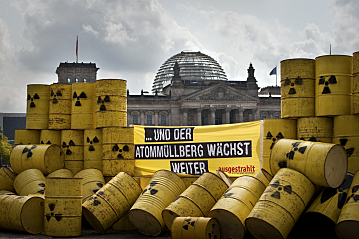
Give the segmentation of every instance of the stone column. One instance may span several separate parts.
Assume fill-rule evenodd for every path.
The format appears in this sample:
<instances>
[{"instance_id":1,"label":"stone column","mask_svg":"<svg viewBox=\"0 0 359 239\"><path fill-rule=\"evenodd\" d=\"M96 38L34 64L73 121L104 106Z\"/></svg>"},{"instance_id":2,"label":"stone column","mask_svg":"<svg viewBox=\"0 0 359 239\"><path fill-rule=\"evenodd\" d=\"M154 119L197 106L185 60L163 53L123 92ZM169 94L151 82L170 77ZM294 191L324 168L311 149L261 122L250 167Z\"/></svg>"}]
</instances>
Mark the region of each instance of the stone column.
<instances>
[{"instance_id":1,"label":"stone column","mask_svg":"<svg viewBox=\"0 0 359 239\"><path fill-rule=\"evenodd\" d=\"M133 123L133 117L131 113L129 112L127 112L127 126L134 124Z\"/></svg>"},{"instance_id":2,"label":"stone column","mask_svg":"<svg viewBox=\"0 0 359 239\"><path fill-rule=\"evenodd\" d=\"M145 125L145 113L143 109L142 111L141 109L140 122L139 121L140 125Z\"/></svg>"},{"instance_id":3,"label":"stone column","mask_svg":"<svg viewBox=\"0 0 359 239\"><path fill-rule=\"evenodd\" d=\"M211 125L215 125L215 117L216 109L215 108L211 108L210 110L211 114L210 119L210 123Z\"/></svg>"},{"instance_id":4,"label":"stone column","mask_svg":"<svg viewBox=\"0 0 359 239\"><path fill-rule=\"evenodd\" d=\"M240 108L239 111L239 123L242 123L243 121L243 112L244 112L243 108Z\"/></svg>"},{"instance_id":5,"label":"stone column","mask_svg":"<svg viewBox=\"0 0 359 239\"><path fill-rule=\"evenodd\" d=\"M201 120L202 116L202 109L200 108L198 109L197 110L197 125L200 126L201 126L202 122Z\"/></svg>"},{"instance_id":6,"label":"stone column","mask_svg":"<svg viewBox=\"0 0 359 239\"><path fill-rule=\"evenodd\" d=\"M268 114L269 117L267 118L273 119L274 117L274 111L269 111L269 116Z\"/></svg>"},{"instance_id":7,"label":"stone column","mask_svg":"<svg viewBox=\"0 0 359 239\"><path fill-rule=\"evenodd\" d=\"M158 126L159 124L158 119L159 121L159 112L158 111L154 111L154 122L155 126Z\"/></svg>"},{"instance_id":8,"label":"stone column","mask_svg":"<svg viewBox=\"0 0 359 239\"><path fill-rule=\"evenodd\" d=\"M254 111L255 112L254 116L254 120L260 120L260 111L257 107Z\"/></svg>"},{"instance_id":9,"label":"stone column","mask_svg":"<svg viewBox=\"0 0 359 239\"><path fill-rule=\"evenodd\" d=\"M225 122L223 123L230 124L230 115L231 109L230 108L226 108L225 111Z\"/></svg>"},{"instance_id":10,"label":"stone column","mask_svg":"<svg viewBox=\"0 0 359 239\"><path fill-rule=\"evenodd\" d=\"M183 114L182 121L182 126L186 126L187 124L188 110L189 109L182 109Z\"/></svg>"}]
</instances>

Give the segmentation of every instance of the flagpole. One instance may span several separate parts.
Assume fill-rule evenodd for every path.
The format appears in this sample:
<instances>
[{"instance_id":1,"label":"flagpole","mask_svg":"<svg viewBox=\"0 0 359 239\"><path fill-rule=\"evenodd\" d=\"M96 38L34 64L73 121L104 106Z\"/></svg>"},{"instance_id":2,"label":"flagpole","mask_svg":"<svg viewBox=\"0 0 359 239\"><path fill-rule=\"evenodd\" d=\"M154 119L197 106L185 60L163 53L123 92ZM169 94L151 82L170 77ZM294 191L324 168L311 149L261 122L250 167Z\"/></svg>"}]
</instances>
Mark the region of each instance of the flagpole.
<instances>
[{"instance_id":1,"label":"flagpole","mask_svg":"<svg viewBox=\"0 0 359 239\"><path fill-rule=\"evenodd\" d=\"M76 48L76 63L78 63L78 37L77 35Z\"/></svg>"},{"instance_id":2,"label":"flagpole","mask_svg":"<svg viewBox=\"0 0 359 239\"><path fill-rule=\"evenodd\" d=\"M277 86L277 64L276 66L276 88Z\"/></svg>"}]
</instances>

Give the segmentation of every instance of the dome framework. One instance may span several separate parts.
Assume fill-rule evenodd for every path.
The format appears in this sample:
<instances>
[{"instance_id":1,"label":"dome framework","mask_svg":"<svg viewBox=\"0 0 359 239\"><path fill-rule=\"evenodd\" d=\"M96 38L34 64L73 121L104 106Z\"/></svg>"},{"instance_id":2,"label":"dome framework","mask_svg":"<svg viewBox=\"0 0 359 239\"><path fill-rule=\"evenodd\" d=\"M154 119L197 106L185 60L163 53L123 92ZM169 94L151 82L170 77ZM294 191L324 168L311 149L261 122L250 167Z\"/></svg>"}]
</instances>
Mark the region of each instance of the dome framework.
<instances>
[{"instance_id":1,"label":"dome framework","mask_svg":"<svg viewBox=\"0 0 359 239\"><path fill-rule=\"evenodd\" d=\"M211 57L198 51L199 52L187 51L183 51L175 55L166 60L162 65L158 71L155 78L152 88L153 93L157 92L161 92L164 86L170 83L174 73L173 68L176 61L180 68L180 76L182 80L193 82L196 82L208 80L228 80L226 75L224 71L217 61Z\"/></svg>"}]
</instances>

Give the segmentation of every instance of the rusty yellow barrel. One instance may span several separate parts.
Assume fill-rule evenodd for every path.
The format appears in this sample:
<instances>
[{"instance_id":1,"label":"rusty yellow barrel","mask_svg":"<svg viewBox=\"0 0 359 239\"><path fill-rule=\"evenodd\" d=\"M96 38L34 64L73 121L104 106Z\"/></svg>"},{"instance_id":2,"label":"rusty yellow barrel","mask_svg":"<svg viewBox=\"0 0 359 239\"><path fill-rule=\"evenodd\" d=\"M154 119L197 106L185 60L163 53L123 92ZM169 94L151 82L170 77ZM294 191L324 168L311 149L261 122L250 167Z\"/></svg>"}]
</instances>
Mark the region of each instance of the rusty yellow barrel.
<instances>
[{"instance_id":1,"label":"rusty yellow barrel","mask_svg":"<svg viewBox=\"0 0 359 239\"><path fill-rule=\"evenodd\" d=\"M217 220L213 218L207 217L177 217L173 222L171 230L172 239L195 239L193 238L200 239L221 239L220 235L222 230L226 230L225 228L221 228Z\"/></svg>"},{"instance_id":2,"label":"rusty yellow barrel","mask_svg":"<svg viewBox=\"0 0 359 239\"><path fill-rule=\"evenodd\" d=\"M304 175L294 170L285 168L279 170L263 193L245 221L246 228L255 238L285 239L287 237L312 197L315 189L313 183Z\"/></svg>"},{"instance_id":3,"label":"rusty yellow barrel","mask_svg":"<svg viewBox=\"0 0 359 239\"><path fill-rule=\"evenodd\" d=\"M349 190L347 194L346 200L344 205L339 216L335 230L339 238L357 238L359 234L359 213L358 215L359 208L359 204L358 200L359 198L359 172L356 172L355 174Z\"/></svg>"},{"instance_id":4,"label":"rusty yellow barrel","mask_svg":"<svg viewBox=\"0 0 359 239\"><path fill-rule=\"evenodd\" d=\"M342 145L345 149L347 153L348 157L348 171L355 172L359 170L359 115L347 115L343 116L338 116L334 117L334 143Z\"/></svg>"},{"instance_id":5,"label":"rusty yellow barrel","mask_svg":"<svg viewBox=\"0 0 359 239\"><path fill-rule=\"evenodd\" d=\"M59 130L41 130L40 137L40 144L55 144L61 146L61 131Z\"/></svg>"},{"instance_id":6,"label":"rusty yellow barrel","mask_svg":"<svg viewBox=\"0 0 359 239\"><path fill-rule=\"evenodd\" d=\"M14 183L15 177L16 179L16 174L9 168L5 166L0 168L0 190L6 190L10 191L15 192Z\"/></svg>"},{"instance_id":7,"label":"rusty yellow barrel","mask_svg":"<svg viewBox=\"0 0 359 239\"><path fill-rule=\"evenodd\" d=\"M19 130L15 130L15 137L14 142L15 146L20 145L41 144L40 143L40 136L41 130L21 130L17 129Z\"/></svg>"},{"instance_id":8,"label":"rusty yellow barrel","mask_svg":"<svg viewBox=\"0 0 359 239\"><path fill-rule=\"evenodd\" d=\"M108 96L114 95L123 96L127 96L127 82L126 80L118 79L101 79L96 81L96 95L99 96L103 96L110 95Z\"/></svg>"},{"instance_id":9,"label":"rusty yellow barrel","mask_svg":"<svg viewBox=\"0 0 359 239\"><path fill-rule=\"evenodd\" d=\"M74 175L74 178L82 178L83 180L83 195L82 193L83 198L82 201L85 202L88 198L94 194L105 185L105 181L103 175L101 171L97 169L85 169L81 171Z\"/></svg>"},{"instance_id":10,"label":"rusty yellow barrel","mask_svg":"<svg viewBox=\"0 0 359 239\"><path fill-rule=\"evenodd\" d=\"M297 118L297 139L307 141L317 142L332 143L333 141L333 119L328 117L305 117L301 118Z\"/></svg>"},{"instance_id":11,"label":"rusty yellow barrel","mask_svg":"<svg viewBox=\"0 0 359 239\"><path fill-rule=\"evenodd\" d=\"M84 169L84 131L82 130L62 130L61 133L61 140L62 144L61 146L63 151L65 155L65 168L69 169L75 174L80 171Z\"/></svg>"},{"instance_id":12,"label":"rusty yellow barrel","mask_svg":"<svg viewBox=\"0 0 359 239\"><path fill-rule=\"evenodd\" d=\"M208 217L216 218L222 228L226 230L221 230L221 238L226 239L242 239L246 233L246 229L244 225L245 220L262 194L272 178L269 174L261 170L254 176L242 176L236 179L218 202L214 206L208 214Z\"/></svg>"},{"instance_id":13,"label":"rusty yellow barrel","mask_svg":"<svg viewBox=\"0 0 359 239\"><path fill-rule=\"evenodd\" d=\"M55 83L50 86L50 95L49 118L49 129L71 129L71 113L72 91L72 84L59 84Z\"/></svg>"},{"instance_id":14,"label":"rusty yellow barrel","mask_svg":"<svg viewBox=\"0 0 359 239\"><path fill-rule=\"evenodd\" d=\"M129 219L132 225L133 225L142 233L146 235L156 236L160 234L164 228L165 224L162 218L162 211L178 197L186 188L184 183L176 173L166 170L158 170L153 176L151 180L129 212Z\"/></svg>"},{"instance_id":15,"label":"rusty yellow barrel","mask_svg":"<svg viewBox=\"0 0 359 239\"><path fill-rule=\"evenodd\" d=\"M261 166L264 169L272 175L276 172L271 173L270 162L269 163L271 151L274 145L277 141L284 138L291 139L296 139L297 137L296 126L297 128L297 121L293 119L266 119L262 121L262 133L261 131L262 150L260 150L260 158L262 159Z\"/></svg>"},{"instance_id":16,"label":"rusty yellow barrel","mask_svg":"<svg viewBox=\"0 0 359 239\"><path fill-rule=\"evenodd\" d=\"M73 174L71 170L67 169L61 169L57 170L48 175L47 177L56 177L71 178L73 177Z\"/></svg>"},{"instance_id":17,"label":"rusty yellow barrel","mask_svg":"<svg viewBox=\"0 0 359 239\"><path fill-rule=\"evenodd\" d=\"M123 216L127 213L140 195L142 191L140 185L132 177L122 171L111 180L95 194L90 197L87 201L83 203L83 214L85 218L90 224L94 229L100 233L104 233L111 227Z\"/></svg>"},{"instance_id":18,"label":"rusty yellow barrel","mask_svg":"<svg viewBox=\"0 0 359 239\"><path fill-rule=\"evenodd\" d=\"M167 228L171 228L173 220L177 217L191 216L196 217L202 217L206 215L220 198L221 198L223 194L228 188L227 184L219 177L215 174L207 172L200 176L197 180L182 193L179 197L163 210L162 216Z\"/></svg>"},{"instance_id":19,"label":"rusty yellow barrel","mask_svg":"<svg viewBox=\"0 0 359 239\"><path fill-rule=\"evenodd\" d=\"M352 114L359 114L359 52L354 52L353 55L353 68L352 87L352 92L353 110Z\"/></svg>"},{"instance_id":20,"label":"rusty yellow barrel","mask_svg":"<svg viewBox=\"0 0 359 239\"><path fill-rule=\"evenodd\" d=\"M315 115L315 60L311 59L289 59L281 61L281 114L282 118L311 117Z\"/></svg>"},{"instance_id":21,"label":"rusty yellow barrel","mask_svg":"<svg viewBox=\"0 0 359 239\"><path fill-rule=\"evenodd\" d=\"M64 167L64 163L65 157L63 152L60 146L56 145L17 145L12 151L10 157L10 165L14 172L18 174L27 169L39 169L45 176L52 172L56 170L60 169Z\"/></svg>"},{"instance_id":22,"label":"rusty yellow barrel","mask_svg":"<svg viewBox=\"0 0 359 239\"><path fill-rule=\"evenodd\" d=\"M103 170L102 153L102 129L86 129L88 130L84 130L84 169L95 168L100 170L101 171Z\"/></svg>"},{"instance_id":23,"label":"rusty yellow barrel","mask_svg":"<svg viewBox=\"0 0 359 239\"><path fill-rule=\"evenodd\" d=\"M96 85L95 83L72 83L72 96L71 119L71 129L90 129L95 128L96 124L95 123L96 119L95 118L95 111L96 101L95 97Z\"/></svg>"},{"instance_id":24,"label":"rusty yellow barrel","mask_svg":"<svg viewBox=\"0 0 359 239\"><path fill-rule=\"evenodd\" d=\"M37 194L42 195L44 194L45 186L45 178L41 171L37 169L29 169L24 171L18 175L17 176L14 181L14 187L18 195L23 196L27 196L30 194Z\"/></svg>"},{"instance_id":25,"label":"rusty yellow barrel","mask_svg":"<svg viewBox=\"0 0 359 239\"><path fill-rule=\"evenodd\" d=\"M58 237L81 236L82 209L82 178L64 178L48 177L46 180L45 205L44 212L44 235Z\"/></svg>"},{"instance_id":26,"label":"rusty yellow barrel","mask_svg":"<svg viewBox=\"0 0 359 239\"><path fill-rule=\"evenodd\" d=\"M315 94L316 96L315 101L316 105L315 106L316 116L327 116L346 115L351 114L351 98L352 90L351 92L352 83L351 85L352 69L352 56L340 55L326 55L324 56L320 56L316 58L316 85Z\"/></svg>"},{"instance_id":27,"label":"rusty yellow barrel","mask_svg":"<svg viewBox=\"0 0 359 239\"><path fill-rule=\"evenodd\" d=\"M353 180L354 174L350 172L348 172L344 181L338 188L332 188L328 187L323 190L316 198L307 211L303 214L302 218L306 223L308 230L312 231L312 236L319 238L318 236L328 238L328 235L334 236L335 234L334 229L346 200L348 192Z\"/></svg>"},{"instance_id":28,"label":"rusty yellow barrel","mask_svg":"<svg viewBox=\"0 0 359 239\"><path fill-rule=\"evenodd\" d=\"M27 100L26 123L26 129L48 129L49 109L50 89L50 85L36 84L28 84L27 87Z\"/></svg>"},{"instance_id":29,"label":"rusty yellow barrel","mask_svg":"<svg viewBox=\"0 0 359 239\"><path fill-rule=\"evenodd\" d=\"M338 187L344 181L348 166L348 159L347 154L342 145L334 144L286 139L281 139L274 145L270 159L271 163L271 172L276 172L281 168L288 167L302 173L310 179L314 184L322 186Z\"/></svg>"},{"instance_id":30,"label":"rusty yellow barrel","mask_svg":"<svg viewBox=\"0 0 359 239\"><path fill-rule=\"evenodd\" d=\"M0 195L0 229L6 230L10 230L29 233L32 234L38 234L42 232L44 227L43 212L44 214L44 199L40 197L36 196L27 196L5 195Z\"/></svg>"},{"instance_id":31,"label":"rusty yellow barrel","mask_svg":"<svg viewBox=\"0 0 359 239\"><path fill-rule=\"evenodd\" d=\"M107 128L102 128L102 135L103 143L102 147L103 153L102 157L103 163L103 172L105 176L114 176L121 171L133 176L135 163L134 158L134 131L133 127L111 127Z\"/></svg>"}]
</instances>

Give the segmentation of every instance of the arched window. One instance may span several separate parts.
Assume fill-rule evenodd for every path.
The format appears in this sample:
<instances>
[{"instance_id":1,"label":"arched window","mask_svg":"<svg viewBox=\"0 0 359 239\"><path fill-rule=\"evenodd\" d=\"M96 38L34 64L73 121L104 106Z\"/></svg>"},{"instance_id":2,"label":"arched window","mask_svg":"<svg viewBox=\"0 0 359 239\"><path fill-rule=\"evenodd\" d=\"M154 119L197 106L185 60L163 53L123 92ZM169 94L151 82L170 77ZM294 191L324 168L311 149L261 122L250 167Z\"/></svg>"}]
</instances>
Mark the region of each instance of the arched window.
<instances>
[{"instance_id":1,"label":"arched window","mask_svg":"<svg viewBox=\"0 0 359 239\"><path fill-rule=\"evenodd\" d=\"M72 75L68 75L67 82L69 84L73 83L72 82Z\"/></svg>"},{"instance_id":2,"label":"arched window","mask_svg":"<svg viewBox=\"0 0 359 239\"><path fill-rule=\"evenodd\" d=\"M85 84L87 82L89 82L89 76L87 75L84 76L84 80Z\"/></svg>"},{"instance_id":3,"label":"arched window","mask_svg":"<svg viewBox=\"0 0 359 239\"><path fill-rule=\"evenodd\" d=\"M76 83L80 82L80 75L76 75Z\"/></svg>"}]
</instances>

